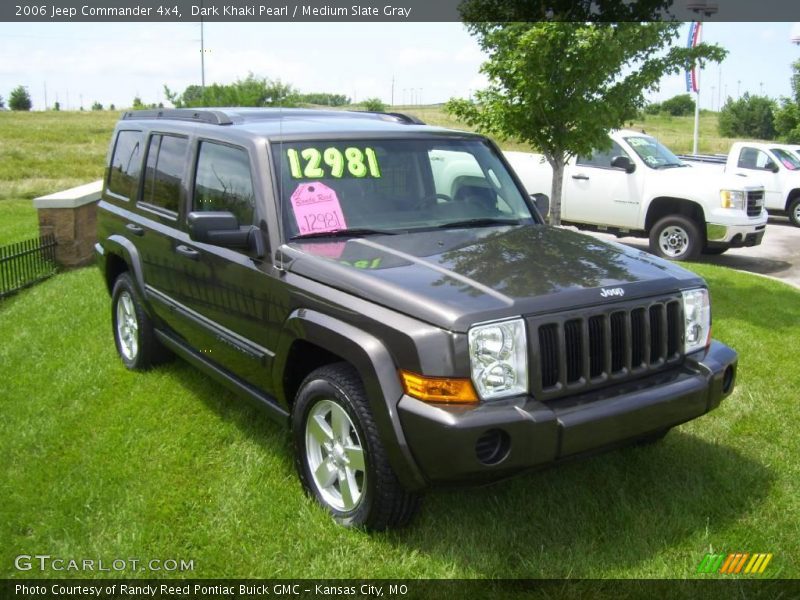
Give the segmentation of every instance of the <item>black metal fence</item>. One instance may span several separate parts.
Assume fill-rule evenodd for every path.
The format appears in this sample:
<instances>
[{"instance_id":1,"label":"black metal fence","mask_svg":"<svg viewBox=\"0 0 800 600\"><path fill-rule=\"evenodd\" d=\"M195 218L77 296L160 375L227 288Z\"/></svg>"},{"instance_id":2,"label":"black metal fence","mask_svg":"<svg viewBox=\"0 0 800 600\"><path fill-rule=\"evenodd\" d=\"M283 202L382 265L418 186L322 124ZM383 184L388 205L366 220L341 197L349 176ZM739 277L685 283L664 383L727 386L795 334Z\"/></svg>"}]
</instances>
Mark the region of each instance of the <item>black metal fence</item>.
<instances>
[{"instance_id":1,"label":"black metal fence","mask_svg":"<svg viewBox=\"0 0 800 600\"><path fill-rule=\"evenodd\" d=\"M55 260L55 252L56 242L53 235L48 235L10 244L0 247L0 299L46 278L57 272L57 264Z\"/></svg>"}]
</instances>

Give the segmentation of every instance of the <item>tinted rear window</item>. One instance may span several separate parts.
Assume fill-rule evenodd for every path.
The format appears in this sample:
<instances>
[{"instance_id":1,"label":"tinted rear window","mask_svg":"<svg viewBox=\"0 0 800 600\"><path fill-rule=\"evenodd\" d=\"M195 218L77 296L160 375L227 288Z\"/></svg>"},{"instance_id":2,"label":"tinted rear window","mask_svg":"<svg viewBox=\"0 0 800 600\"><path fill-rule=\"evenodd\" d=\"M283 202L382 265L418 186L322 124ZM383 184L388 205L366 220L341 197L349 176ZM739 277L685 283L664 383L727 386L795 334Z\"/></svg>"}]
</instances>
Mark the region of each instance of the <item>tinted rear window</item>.
<instances>
[{"instance_id":1,"label":"tinted rear window","mask_svg":"<svg viewBox=\"0 0 800 600\"><path fill-rule=\"evenodd\" d=\"M114 194L124 198L129 199L135 196L141 169L142 147L142 131L123 130L118 133L111 161L111 167L108 182L108 190Z\"/></svg>"}]
</instances>

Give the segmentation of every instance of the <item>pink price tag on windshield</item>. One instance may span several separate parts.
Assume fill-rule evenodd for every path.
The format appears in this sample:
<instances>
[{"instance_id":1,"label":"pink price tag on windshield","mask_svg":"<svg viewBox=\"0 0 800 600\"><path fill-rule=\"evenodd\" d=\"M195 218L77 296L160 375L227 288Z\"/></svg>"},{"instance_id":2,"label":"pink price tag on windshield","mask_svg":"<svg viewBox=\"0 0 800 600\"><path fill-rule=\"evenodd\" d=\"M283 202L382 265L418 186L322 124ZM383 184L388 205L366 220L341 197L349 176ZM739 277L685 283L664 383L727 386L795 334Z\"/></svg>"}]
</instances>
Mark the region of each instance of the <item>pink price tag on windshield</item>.
<instances>
[{"instance_id":1,"label":"pink price tag on windshield","mask_svg":"<svg viewBox=\"0 0 800 600\"><path fill-rule=\"evenodd\" d=\"M291 202L297 224L301 234L333 232L347 227L345 219L337 196L334 190L319 182L301 183L291 196Z\"/></svg>"}]
</instances>

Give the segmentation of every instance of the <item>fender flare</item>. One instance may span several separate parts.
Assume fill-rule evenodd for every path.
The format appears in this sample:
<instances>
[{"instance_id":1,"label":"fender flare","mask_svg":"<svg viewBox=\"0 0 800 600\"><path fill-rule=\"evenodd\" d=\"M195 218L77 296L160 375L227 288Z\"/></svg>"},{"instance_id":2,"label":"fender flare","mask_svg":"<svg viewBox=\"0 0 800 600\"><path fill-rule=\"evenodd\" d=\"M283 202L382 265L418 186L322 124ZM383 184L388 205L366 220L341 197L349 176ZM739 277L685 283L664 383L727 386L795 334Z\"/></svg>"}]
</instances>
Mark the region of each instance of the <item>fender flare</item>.
<instances>
[{"instance_id":1,"label":"fender flare","mask_svg":"<svg viewBox=\"0 0 800 600\"><path fill-rule=\"evenodd\" d=\"M146 298L144 280L139 252L133 243L122 235L114 234L105 239L102 244L106 254L106 257L103 270L103 275L107 280L107 256L112 254L118 256L124 260L133 274L141 296L142 298Z\"/></svg>"},{"instance_id":2,"label":"fender flare","mask_svg":"<svg viewBox=\"0 0 800 600\"><path fill-rule=\"evenodd\" d=\"M316 345L340 357L354 366L361 377L378 431L384 444L389 461L401 484L412 492L426 487L426 482L408 446L400 421L397 406L404 393L392 356L380 340L372 335L349 324L317 311L305 309L297 309L290 314L284 324L284 329L278 346L273 372L277 395L288 407L294 399L286 397L283 374L286 368L290 348L295 341L302 340Z\"/></svg>"}]
</instances>

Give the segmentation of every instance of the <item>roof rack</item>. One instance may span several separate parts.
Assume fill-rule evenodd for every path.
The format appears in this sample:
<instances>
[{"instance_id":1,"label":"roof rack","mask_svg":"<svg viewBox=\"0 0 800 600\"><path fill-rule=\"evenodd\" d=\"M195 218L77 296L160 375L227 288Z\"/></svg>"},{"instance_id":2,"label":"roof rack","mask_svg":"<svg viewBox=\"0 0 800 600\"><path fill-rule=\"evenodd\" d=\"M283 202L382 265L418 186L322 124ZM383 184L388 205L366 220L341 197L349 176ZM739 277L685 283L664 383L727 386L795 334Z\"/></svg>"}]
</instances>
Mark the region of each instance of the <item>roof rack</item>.
<instances>
[{"instance_id":1,"label":"roof rack","mask_svg":"<svg viewBox=\"0 0 800 600\"><path fill-rule=\"evenodd\" d=\"M126 120L149 119L162 119L201 122L216 125L229 125L234 124L229 115L221 111L213 110L174 109L157 109L153 110L144 110L128 111L123 114L122 119Z\"/></svg>"}]
</instances>

